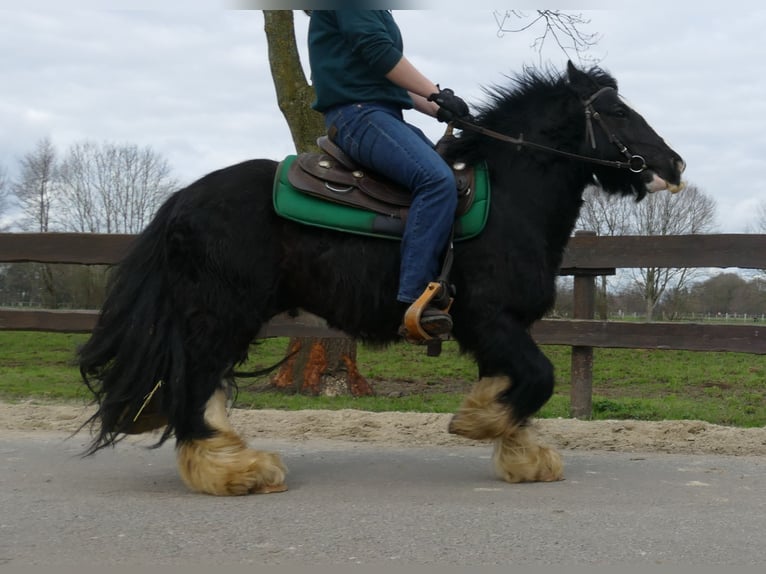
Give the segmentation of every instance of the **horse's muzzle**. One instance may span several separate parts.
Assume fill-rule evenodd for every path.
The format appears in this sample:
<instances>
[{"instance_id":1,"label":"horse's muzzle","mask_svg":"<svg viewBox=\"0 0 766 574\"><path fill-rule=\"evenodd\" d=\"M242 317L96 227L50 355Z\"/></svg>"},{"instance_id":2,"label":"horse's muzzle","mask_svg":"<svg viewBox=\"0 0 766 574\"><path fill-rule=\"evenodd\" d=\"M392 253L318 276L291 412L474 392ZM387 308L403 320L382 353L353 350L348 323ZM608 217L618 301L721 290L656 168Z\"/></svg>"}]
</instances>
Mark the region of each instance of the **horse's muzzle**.
<instances>
[{"instance_id":1,"label":"horse's muzzle","mask_svg":"<svg viewBox=\"0 0 766 574\"><path fill-rule=\"evenodd\" d=\"M668 177L671 181L666 180L653 170L648 170L645 172L645 182L647 193L654 193L662 190L666 190L673 194L680 192L686 187L686 182L681 179L681 176L685 170L686 164L682 159L678 158L677 160L672 160L672 174ZM678 183L671 183L672 179L678 181Z\"/></svg>"}]
</instances>

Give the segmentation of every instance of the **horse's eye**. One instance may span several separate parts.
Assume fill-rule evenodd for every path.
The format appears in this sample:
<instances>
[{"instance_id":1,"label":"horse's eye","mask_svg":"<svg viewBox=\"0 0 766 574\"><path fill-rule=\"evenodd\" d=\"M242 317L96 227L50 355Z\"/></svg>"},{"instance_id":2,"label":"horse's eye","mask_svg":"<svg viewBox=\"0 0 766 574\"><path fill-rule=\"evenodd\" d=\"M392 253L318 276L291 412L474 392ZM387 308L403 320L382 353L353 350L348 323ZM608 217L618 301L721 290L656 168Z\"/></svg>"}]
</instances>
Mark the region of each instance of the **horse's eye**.
<instances>
[{"instance_id":1,"label":"horse's eye","mask_svg":"<svg viewBox=\"0 0 766 574\"><path fill-rule=\"evenodd\" d=\"M615 117L620 118L625 118L629 115L626 109L622 107L619 107L614 109L613 114Z\"/></svg>"}]
</instances>

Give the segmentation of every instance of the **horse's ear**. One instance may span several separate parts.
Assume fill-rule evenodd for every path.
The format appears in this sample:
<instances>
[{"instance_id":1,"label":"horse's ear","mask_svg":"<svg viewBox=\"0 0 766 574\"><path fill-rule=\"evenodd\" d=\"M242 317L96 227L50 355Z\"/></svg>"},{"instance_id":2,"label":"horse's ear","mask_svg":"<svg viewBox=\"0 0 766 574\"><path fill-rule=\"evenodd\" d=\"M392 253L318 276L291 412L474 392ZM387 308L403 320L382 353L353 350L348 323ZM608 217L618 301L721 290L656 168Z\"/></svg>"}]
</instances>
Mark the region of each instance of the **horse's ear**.
<instances>
[{"instance_id":1,"label":"horse's ear","mask_svg":"<svg viewBox=\"0 0 766 574\"><path fill-rule=\"evenodd\" d=\"M575 66L571 60L567 60L567 70L568 76L571 82L573 76L580 72L579 71Z\"/></svg>"},{"instance_id":2,"label":"horse's ear","mask_svg":"<svg viewBox=\"0 0 766 574\"><path fill-rule=\"evenodd\" d=\"M584 88L589 87L592 82L588 76L574 65L571 60L568 60L567 65L567 74L569 82L575 87L579 87Z\"/></svg>"},{"instance_id":3,"label":"horse's ear","mask_svg":"<svg viewBox=\"0 0 766 574\"><path fill-rule=\"evenodd\" d=\"M570 84L574 89L585 98L593 92L594 87L598 87L598 85L589 74L579 69L569 60L567 63L567 76Z\"/></svg>"}]
</instances>

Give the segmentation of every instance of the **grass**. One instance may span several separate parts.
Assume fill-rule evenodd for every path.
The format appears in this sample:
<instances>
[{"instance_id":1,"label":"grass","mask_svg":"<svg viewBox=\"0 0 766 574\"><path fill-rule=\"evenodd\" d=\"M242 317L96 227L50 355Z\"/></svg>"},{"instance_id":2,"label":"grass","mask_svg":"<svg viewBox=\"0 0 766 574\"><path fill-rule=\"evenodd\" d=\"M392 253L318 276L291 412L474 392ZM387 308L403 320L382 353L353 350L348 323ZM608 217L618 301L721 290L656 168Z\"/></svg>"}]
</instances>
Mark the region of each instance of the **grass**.
<instances>
[{"instance_id":1,"label":"grass","mask_svg":"<svg viewBox=\"0 0 766 574\"><path fill-rule=\"evenodd\" d=\"M695 419L720 424L747 427L766 425L766 356L731 353L705 353L681 351L656 351L633 349L594 349L593 419L623 418L644 420ZM441 358L426 357L424 348L400 344L383 350L358 346L358 366L374 387L395 381L406 391L399 396L353 397L310 397L269 392L267 378L241 380L237 405L246 408L308 409L329 409L350 408L373 411L453 412L459 404L464 390L476 380L476 367L469 357L461 355L454 343L446 343ZM87 339L87 335L0 331L0 400L89 401L89 395L80 381L74 358L76 346ZM557 385L555 395L538 414L542 417L567 417L569 409L570 349L562 346L545 346L544 351L556 367ZM286 338L259 341L242 371L259 369L274 364L283 357L287 346Z\"/></svg>"}]
</instances>

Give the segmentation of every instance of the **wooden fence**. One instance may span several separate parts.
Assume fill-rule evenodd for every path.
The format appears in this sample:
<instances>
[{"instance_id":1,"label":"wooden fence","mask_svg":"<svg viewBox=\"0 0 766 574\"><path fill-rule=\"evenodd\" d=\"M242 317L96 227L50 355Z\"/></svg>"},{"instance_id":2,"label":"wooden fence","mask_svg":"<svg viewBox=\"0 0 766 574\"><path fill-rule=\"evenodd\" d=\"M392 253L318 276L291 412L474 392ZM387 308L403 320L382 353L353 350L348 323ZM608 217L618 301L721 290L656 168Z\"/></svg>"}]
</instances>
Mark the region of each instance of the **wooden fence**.
<instances>
[{"instance_id":1,"label":"wooden fence","mask_svg":"<svg viewBox=\"0 0 766 574\"><path fill-rule=\"evenodd\" d=\"M598 237L587 232L580 232L570 239L560 274L574 276L574 311L572 320L545 319L533 325L532 334L538 343L572 346L572 367L571 416L587 418L591 415L593 348L598 347L740 352L766 355L766 328L756 323L732 325L658 322L652 323L636 323L594 320L596 276L614 274L618 268L658 267L663 268L721 268L766 269L766 235L723 234L714 235ZM114 264L127 251L134 235L116 235L53 233L44 234L0 233L0 262L23 262L91 264ZM75 332L89 332L95 324L98 311L0 308L0 330L25 330ZM291 318L281 316L272 320L259 334L259 338L282 336L343 337L344 333L326 328L322 321L310 316Z\"/></svg>"}]
</instances>

